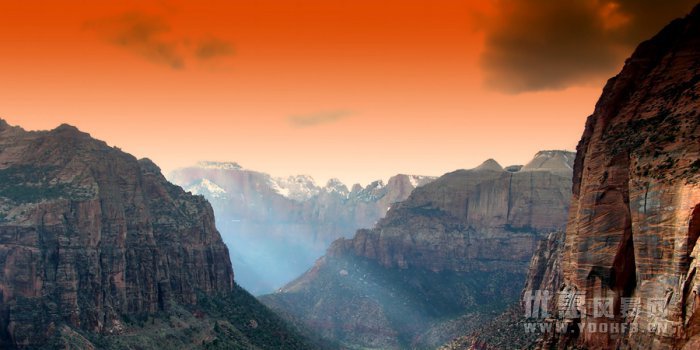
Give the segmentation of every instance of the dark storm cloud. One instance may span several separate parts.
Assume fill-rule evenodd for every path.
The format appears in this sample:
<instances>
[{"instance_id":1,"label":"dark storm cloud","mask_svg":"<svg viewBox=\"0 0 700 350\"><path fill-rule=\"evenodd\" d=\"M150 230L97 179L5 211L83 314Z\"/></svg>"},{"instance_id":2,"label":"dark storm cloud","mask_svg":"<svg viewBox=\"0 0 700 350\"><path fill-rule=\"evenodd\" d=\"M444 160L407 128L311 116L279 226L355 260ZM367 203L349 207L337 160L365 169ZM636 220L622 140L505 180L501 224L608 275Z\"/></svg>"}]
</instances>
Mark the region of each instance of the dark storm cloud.
<instances>
[{"instance_id":1,"label":"dark storm cloud","mask_svg":"<svg viewBox=\"0 0 700 350\"><path fill-rule=\"evenodd\" d=\"M665 1L639 0L622 0L618 1L600 0L499 0L497 4L500 14L486 25L485 48L481 61L486 74L486 83L489 87L511 93L538 90L561 89L611 75L638 43L656 33L668 22L689 12L696 1L684 0Z\"/></svg>"},{"instance_id":2,"label":"dark storm cloud","mask_svg":"<svg viewBox=\"0 0 700 350\"><path fill-rule=\"evenodd\" d=\"M338 110L302 115L295 115L288 118L290 123L294 126L299 127L309 127L324 124L332 123L351 116L356 113L346 110Z\"/></svg>"},{"instance_id":3,"label":"dark storm cloud","mask_svg":"<svg viewBox=\"0 0 700 350\"><path fill-rule=\"evenodd\" d=\"M131 12L109 18L88 22L85 26L99 35L105 41L131 51L152 62L169 66L174 69L185 68L186 57L195 58L202 61L223 56L228 56L234 53L232 44L219 38L209 36L200 40L191 40L186 37L174 36L169 25L164 18L137 12Z\"/></svg>"},{"instance_id":4,"label":"dark storm cloud","mask_svg":"<svg viewBox=\"0 0 700 350\"><path fill-rule=\"evenodd\" d=\"M184 58L179 49L178 42L162 39L162 35L168 33L170 29L166 22L161 18L134 12L114 17L87 23L87 28L94 30L106 41L129 50L155 63L164 64L175 69L184 68Z\"/></svg>"}]
</instances>

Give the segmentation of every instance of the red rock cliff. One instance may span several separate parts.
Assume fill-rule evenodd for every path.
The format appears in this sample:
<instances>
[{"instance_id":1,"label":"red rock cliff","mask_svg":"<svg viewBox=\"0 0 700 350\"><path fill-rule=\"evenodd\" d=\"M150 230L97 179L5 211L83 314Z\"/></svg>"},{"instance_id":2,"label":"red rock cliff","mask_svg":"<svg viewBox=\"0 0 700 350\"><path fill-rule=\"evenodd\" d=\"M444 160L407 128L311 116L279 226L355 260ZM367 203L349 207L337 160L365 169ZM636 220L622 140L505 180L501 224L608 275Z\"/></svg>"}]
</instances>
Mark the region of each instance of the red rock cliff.
<instances>
[{"instance_id":1,"label":"red rock cliff","mask_svg":"<svg viewBox=\"0 0 700 350\"><path fill-rule=\"evenodd\" d=\"M564 230L570 197L569 191L574 153L562 151L542 151L527 165L517 172L505 171L496 161L488 160L475 169L455 171L413 191L407 200L392 208L376 227L370 230L359 230L353 239L336 241L328 254L343 254L348 251L377 261L386 267L408 268L417 267L435 271L486 271L508 269L524 271L540 239L548 232Z\"/></svg>"},{"instance_id":2,"label":"red rock cliff","mask_svg":"<svg viewBox=\"0 0 700 350\"><path fill-rule=\"evenodd\" d=\"M573 180L573 195L562 258L562 290L584 292L586 300L581 319L571 320L580 323L580 335L555 339L560 348L578 345L594 349L697 349L700 343L700 277L697 273L697 260L700 250L696 243L700 232L700 115L700 8L696 8L688 17L673 22L652 39L640 45L619 74L608 82L593 114L589 117L578 149ZM614 319L594 318L593 301L598 297L614 299ZM595 331L592 325L602 322L622 324L639 331L618 333ZM640 298L639 314L623 317L623 298ZM663 310L652 311L651 303L659 301Z\"/></svg>"},{"instance_id":3,"label":"red rock cliff","mask_svg":"<svg viewBox=\"0 0 700 350\"><path fill-rule=\"evenodd\" d=\"M233 273L227 249L215 227L212 209L203 197L193 196L166 181L158 168L150 160L139 160L65 124L49 132L28 132L0 121L0 301L0 344L21 347L44 343L60 322L91 332L112 333L121 331L121 315L138 315L166 309L171 302L190 304L196 302L196 292L210 293L232 291Z\"/></svg>"}]
</instances>

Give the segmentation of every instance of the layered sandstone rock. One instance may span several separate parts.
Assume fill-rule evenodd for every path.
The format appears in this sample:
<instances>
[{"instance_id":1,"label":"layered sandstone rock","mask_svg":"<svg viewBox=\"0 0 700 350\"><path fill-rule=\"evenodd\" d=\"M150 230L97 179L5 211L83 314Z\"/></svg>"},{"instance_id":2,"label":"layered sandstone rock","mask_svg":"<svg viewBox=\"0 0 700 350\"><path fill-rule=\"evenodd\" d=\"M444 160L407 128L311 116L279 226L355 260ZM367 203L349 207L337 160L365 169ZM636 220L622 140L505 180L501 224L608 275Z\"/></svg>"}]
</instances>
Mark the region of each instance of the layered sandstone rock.
<instances>
[{"instance_id":1,"label":"layered sandstone rock","mask_svg":"<svg viewBox=\"0 0 700 350\"><path fill-rule=\"evenodd\" d=\"M585 304L577 306L582 315L563 321L578 325L579 333L550 337L550 344L562 348L581 346L593 349L694 349L700 341L700 279L697 272L700 249L696 244L700 231L700 71L700 8L696 8L689 16L671 23L652 39L641 44L626 63L621 73L608 82L579 143L573 181L573 195L561 264L562 283L550 288L585 295ZM613 317L595 315L595 298L611 298L614 304ZM601 331L596 325L603 323L625 325L622 332ZM641 302L631 314L623 312L630 299Z\"/></svg>"},{"instance_id":2,"label":"layered sandstone rock","mask_svg":"<svg viewBox=\"0 0 700 350\"><path fill-rule=\"evenodd\" d=\"M139 160L66 124L47 132L28 132L0 121L0 301L0 344L4 347L29 347L44 344L65 326L97 334L117 334L124 330L123 316L149 314L168 309L171 304L191 305L197 302L197 293L210 294L231 292L234 288L233 273L227 250L214 224L213 210L203 197L190 195L165 180L157 166L147 159Z\"/></svg>"},{"instance_id":3,"label":"layered sandstone rock","mask_svg":"<svg viewBox=\"0 0 700 350\"><path fill-rule=\"evenodd\" d=\"M531 260L524 289L524 293L528 293L532 296L538 291L549 291L553 297L558 290L552 286L561 286L561 271L562 257L565 239L565 233L561 231L551 233L548 237L540 242ZM555 298L551 298L546 310L554 311L556 307L554 303Z\"/></svg>"},{"instance_id":4,"label":"layered sandstone rock","mask_svg":"<svg viewBox=\"0 0 700 350\"><path fill-rule=\"evenodd\" d=\"M435 348L459 335L467 334L512 303L516 303L521 292L529 261L540 240L550 232L564 230L570 198L571 173L543 169L542 164L559 169L571 169L574 153L561 151L540 152L535 159L550 158L542 162L531 162L527 169L507 171L491 159L475 169L452 172L414 190L408 199L394 206L374 228L359 230L352 239L341 239L335 242L312 269L274 294L263 297L263 302L294 320L303 323L323 336L348 346L375 349Z\"/></svg>"},{"instance_id":5,"label":"layered sandstone rock","mask_svg":"<svg viewBox=\"0 0 700 350\"><path fill-rule=\"evenodd\" d=\"M541 237L548 232L564 230L568 210L570 178L573 153L561 151L543 151L536 155L535 160L550 159L542 164L559 164L556 171L540 166L533 161L518 172L506 171L492 159L471 170L460 170L445 175L431 183L416 189L408 199L394 207L372 230L359 230L353 239L335 242L329 253L333 255L349 251L353 254L375 260L388 268L401 268L414 267L437 271L465 271L498 269L508 266L521 268L528 263ZM569 168L568 175L563 169Z\"/></svg>"}]
</instances>

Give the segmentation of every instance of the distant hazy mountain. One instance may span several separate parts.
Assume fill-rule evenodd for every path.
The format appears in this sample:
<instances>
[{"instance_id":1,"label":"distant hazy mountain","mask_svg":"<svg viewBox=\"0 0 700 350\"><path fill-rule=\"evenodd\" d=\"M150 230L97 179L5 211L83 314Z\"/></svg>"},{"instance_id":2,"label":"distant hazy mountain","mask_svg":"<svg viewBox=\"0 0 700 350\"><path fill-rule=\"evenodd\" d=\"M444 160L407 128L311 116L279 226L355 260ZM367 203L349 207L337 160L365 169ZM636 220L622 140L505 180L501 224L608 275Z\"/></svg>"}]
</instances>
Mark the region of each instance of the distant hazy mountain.
<instances>
[{"instance_id":1,"label":"distant hazy mountain","mask_svg":"<svg viewBox=\"0 0 700 350\"><path fill-rule=\"evenodd\" d=\"M360 229L352 239L340 239L333 243L327 254L317 262L313 268L274 294L263 296L261 300L281 314L348 348L385 349L426 349L435 348L456 336L465 334L515 302L521 293L530 259L539 241L550 232L563 230L566 224L569 204L574 153L562 151L539 152L527 165L503 168L495 160L488 160L477 168L451 172L417 189L404 201L395 205L373 229Z\"/></svg>"},{"instance_id":2,"label":"distant hazy mountain","mask_svg":"<svg viewBox=\"0 0 700 350\"><path fill-rule=\"evenodd\" d=\"M179 169L170 174L170 179L192 193L204 195L211 202L217 217L217 225L230 249L236 272L236 281L254 294L269 293L290 281L311 267L316 259L323 255L331 242L342 237L351 237L358 228L373 226L384 215L392 204L404 200L416 187L430 182L433 178L424 176L396 175L387 182L375 181L364 187L356 184L350 189L338 179L332 179L322 186L306 175L284 177L274 177L264 173L245 169L236 163L201 162L195 166Z\"/></svg>"}]
</instances>

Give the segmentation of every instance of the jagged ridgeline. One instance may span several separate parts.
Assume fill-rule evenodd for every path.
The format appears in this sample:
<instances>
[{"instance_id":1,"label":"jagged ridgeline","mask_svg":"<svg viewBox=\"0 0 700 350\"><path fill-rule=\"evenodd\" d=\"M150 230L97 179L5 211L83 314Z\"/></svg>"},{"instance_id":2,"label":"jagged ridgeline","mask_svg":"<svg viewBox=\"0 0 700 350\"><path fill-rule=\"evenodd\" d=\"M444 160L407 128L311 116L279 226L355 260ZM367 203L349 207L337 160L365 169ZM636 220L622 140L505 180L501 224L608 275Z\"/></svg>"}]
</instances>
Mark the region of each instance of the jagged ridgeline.
<instances>
[{"instance_id":1,"label":"jagged ridgeline","mask_svg":"<svg viewBox=\"0 0 700 350\"><path fill-rule=\"evenodd\" d=\"M373 226L395 202L405 200L414 188L434 180L434 177L399 174L386 181L378 180L364 186L357 184L349 188L337 179L330 179L325 186L319 186L310 176L300 175L281 178L245 168L236 163L202 162L194 166L178 169L172 172L169 177L173 182L194 193L205 195L212 205L217 217L217 226L230 249L231 257L236 268L237 283L256 295L269 293L281 287L310 268L335 239L352 237L356 229Z\"/></svg>"},{"instance_id":2,"label":"jagged ridgeline","mask_svg":"<svg viewBox=\"0 0 700 350\"><path fill-rule=\"evenodd\" d=\"M564 151L541 151L526 165L503 168L492 159L474 169L454 171L413 190L408 199L393 206L374 228L359 230L352 239L341 239L335 242L313 268L274 294L261 297L262 301L281 314L348 348L379 349L423 349L436 348L454 338L471 331L518 300L525 280L529 261L539 241L550 232L564 230L570 198L574 153Z\"/></svg>"},{"instance_id":3,"label":"jagged ridgeline","mask_svg":"<svg viewBox=\"0 0 700 350\"><path fill-rule=\"evenodd\" d=\"M235 284L228 252L214 224L213 210L203 197L192 195L166 181L157 166L147 159L139 160L68 125L63 125L51 131L29 132L0 120L0 348L142 349L147 348L290 349L314 348L294 330Z\"/></svg>"}]
</instances>

